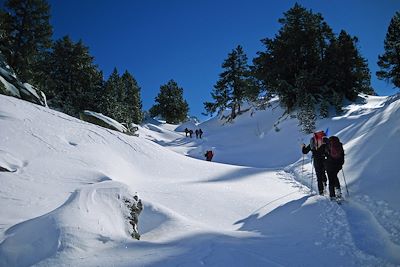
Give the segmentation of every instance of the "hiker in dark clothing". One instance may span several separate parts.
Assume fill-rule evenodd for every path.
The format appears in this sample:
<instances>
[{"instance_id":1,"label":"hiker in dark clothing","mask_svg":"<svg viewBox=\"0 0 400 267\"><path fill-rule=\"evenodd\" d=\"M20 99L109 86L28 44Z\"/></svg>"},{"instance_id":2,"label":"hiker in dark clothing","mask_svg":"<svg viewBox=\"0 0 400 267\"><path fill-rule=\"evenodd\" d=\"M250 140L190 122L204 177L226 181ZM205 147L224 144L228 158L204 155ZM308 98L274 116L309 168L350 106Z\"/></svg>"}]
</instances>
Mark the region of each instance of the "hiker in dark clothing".
<instances>
[{"instance_id":1,"label":"hiker in dark clothing","mask_svg":"<svg viewBox=\"0 0 400 267\"><path fill-rule=\"evenodd\" d=\"M188 137L189 130L187 129L189 128L185 128L185 131L184 129L186 137Z\"/></svg>"},{"instance_id":2,"label":"hiker in dark clothing","mask_svg":"<svg viewBox=\"0 0 400 267\"><path fill-rule=\"evenodd\" d=\"M193 132L193 130L189 130L189 134L190 138L192 138Z\"/></svg>"},{"instance_id":3,"label":"hiker in dark clothing","mask_svg":"<svg viewBox=\"0 0 400 267\"><path fill-rule=\"evenodd\" d=\"M327 178L325 172L325 165L324 167L325 156L326 144L324 144L323 138L326 134L322 131L313 134L315 135L310 139L310 144L308 145L302 144L302 153L305 154L312 152L312 158L317 178L318 190L320 195L323 195L324 191L324 187L326 187Z\"/></svg>"},{"instance_id":4,"label":"hiker in dark clothing","mask_svg":"<svg viewBox=\"0 0 400 267\"><path fill-rule=\"evenodd\" d=\"M200 128L198 132L199 132L199 136L201 140L203 132Z\"/></svg>"},{"instance_id":5,"label":"hiker in dark clothing","mask_svg":"<svg viewBox=\"0 0 400 267\"><path fill-rule=\"evenodd\" d=\"M329 193L332 200L337 198L341 198L341 191L340 184L337 174L341 170L344 163L344 152L342 144L339 139L335 136L330 136L332 137L326 138L325 154L326 160L324 162L329 181Z\"/></svg>"},{"instance_id":6,"label":"hiker in dark clothing","mask_svg":"<svg viewBox=\"0 0 400 267\"><path fill-rule=\"evenodd\" d=\"M197 128L195 131L196 139L199 137L199 130Z\"/></svg>"},{"instance_id":7,"label":"hiker in dark clothing","mask_svg":"<svg viewBox=\"0 0 400 267\"><path fill-rule=\"evenodd\" d=\"M203 155L205 156L207 161L211 161L213 157L213 152L210 150L209 150Z\"/></svg>"}]
</instances>

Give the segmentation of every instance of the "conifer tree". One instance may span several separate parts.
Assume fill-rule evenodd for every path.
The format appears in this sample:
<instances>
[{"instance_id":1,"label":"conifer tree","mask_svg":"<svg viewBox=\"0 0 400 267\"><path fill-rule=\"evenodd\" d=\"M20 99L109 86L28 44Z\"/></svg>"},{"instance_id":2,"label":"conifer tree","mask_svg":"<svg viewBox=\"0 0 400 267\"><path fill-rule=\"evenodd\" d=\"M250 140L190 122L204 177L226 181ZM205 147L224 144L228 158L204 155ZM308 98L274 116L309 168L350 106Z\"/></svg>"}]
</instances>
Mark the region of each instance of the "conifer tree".
<instances>
[{"instance_id":1,"label":"conifer tree","mask_svg":"<svg viewBox=\"0 0 400 267\"><path fill-rule=\"evenodd\" d=\"M324 20L321 14L315 14L296 3L293 8L284 13L284 18L278 19L282 26L275 38L271 39L267 38L262 41L266 48L266 51L257 53L258 55L253 61L256 77L262 81L271 93L278 95L283 106L290 112L298 107L300 103L298 96L305 93L318 94L321 88L325 86L325 81L319 76L323 69L322 62L330 42L334 37L331 29ZM299 83L298 79L302 79L301 83L304 85L301 90L295 86ZM308 76L307 81L302 77Z\"/></svg>"},{"instance_id":2,"label":"conifer tree","mask_svg":"<svg viewBox=\"0 0 400 267\"><path fill-rule=\"evenodd\" d=\"M161 86L160 91L158 95L155 99L156 104L150 109L150 114L154 117L160 115L165 119L167 123L177 123L185 121L188 115L189 107L186 101L183 97L183 88L179 87L177 83L173 80L171 80L166 84Z\"/></svg>"},{"instance_id":3,"label":"conifer tree","mask_svg":"<svg viewBox=\"0 0 400 267\"><path fill-rule=\"evenodd\" d=\"M103 78L101 73L93 62L93 58L89 53L89 49L81 41L74 43L67 35L61 39L56 41L51 52L46 56L48 67L46 74L48 78L46 84L43 83L41 88L44 90L48 98L49 105L66 113L74 116L78 116L79 112L85 109L99 111L99 96L103 83Z\"/></svg>"},{"instance_id":4,"label":"conifer tree","mask_svg":"<svg viewBox=\"0 0 400 267\"><path fill-rule=\"evenodd\" d=\"M107 81L105 82L102 94L100 106L101 112L105 115L110 117L118 121L125 122L123 106L121 102L124 96L122 87L123 88L121 79L118 72L117 68L114 68L113 72L110 75Z\"/></svg>"},{"instance_id":5,"label":"conifer tree","mask_svg":"<svg viewBox=\"0 0 400 267\"><path fill-rule=\"evenodd\" d=\"M320 106L320 114L323 118L328 115L329 104L334 105L337 111L341 112L344 98L354 101L359 93L374 94L373 90L370 85L370 73L366 61L359 52L357 46L357 39L342 31L337 38L319 13L315 14L296 3L291 9L284 13L284 17L278 20L283 25L273 39L266 38L262 41L266 47L266 51L258 52L257 57L253 59L254 73L268 91L269 95L273 94L279 96L280 103L285 108L287 113L297 110L299 121L304 130L311 129L315 118L315 109L313 116L309 118L310 122L305 123L305 115L310 114L312 109ZM313 103L307 104L303 101L312 99Z\"/></svg>"},{"instance_id":6,"label":"conifer tree","mask_svg":"<svg viewBox=\"0 0 400 267\"><path fill-rule=\"evenodd\" d=\"M378 65L381 69L375 73L379 79L385 80L393 84L395 87L400 88L400 13L398 10L391 20L387 32L384 42L384 53L378 57Z\"/></svg>"},{"instance_id":7,"label":"conifer tree","mask_svg":"<svg viewBox=\"0 0 400 267\"><path fill-rule=\"evenodd\" d=\"M127 108L126 121L128 123L132 122L136 124L140 124L143 118L142 107L140 92L140 88L133 76L127 71L125 71L121 78L123 88L125 97L124 101L123 101Z\"/></svg>"},{"instance_id":8,"label":"conifer tree","mask_svg":"<svg viewBox=\"0 0 400 267\"><path fill-rule=\"evenodd\" d=\"M330 99L334 93L341 95L351 101L355 100L359 93L374 94L373 90L370 85L370 74L366 60L359 53L357 46L358 39L349 35L348 33L342 30L337 39L334 40L328 49L326 57L324 62L327 73L326 77L330 82L329 86L332 91L325 96Z\"/></svg>"},{"instance_id":9,"label":"conifer tree","mask_svg":"<svg viewBox=\"0 0 400 267\"><path fill-rule=\"evenodd\" d=\"M259 89L257 84L253 78L247 62L247 57L242 48L239 44L232 52L228 54L228 58L223 62L222 67L225 71L220 74L220 78L217 82L211 94L214 102L205 102L204 105L205 109L208 114L212 114L217 111L221 111L227 108L231 108L231 114L229 119L234 119L241 111L241 107L244 100L255 100L259 93Z\"/></svg>"},{"instance_id":10,"label":"conifer tree","mask_svg":"<svg viewBox=\"0 0 400 267\"><path fill-rule=\"evenodd\" d=\"M34 78L38 69L38 64L41 60L43 53L51 47L52 27L49 22L50 18L50 7L46 0L8 0L5 4L5 12L0 15L1 19L1 27L7 44L0 46L1 51L5 56L8 63L14 70L22 81L34 82Z\"/></svg>"},{"instance_id":11,"label":"conifer tree","mask_svg":"<svg viewBox=\"0 0 400 267\"><path fill-rule=\"evenodd\" d=\"M315 131L315 124L316 120L315 109L315 101L314 97L310 94L305 93L307 94L300 96L299 95L299 99L301 104L299 110L297 114L299 125L300 126L302 131L305 133L309 134Z\"/></svg>"}]
</instances>

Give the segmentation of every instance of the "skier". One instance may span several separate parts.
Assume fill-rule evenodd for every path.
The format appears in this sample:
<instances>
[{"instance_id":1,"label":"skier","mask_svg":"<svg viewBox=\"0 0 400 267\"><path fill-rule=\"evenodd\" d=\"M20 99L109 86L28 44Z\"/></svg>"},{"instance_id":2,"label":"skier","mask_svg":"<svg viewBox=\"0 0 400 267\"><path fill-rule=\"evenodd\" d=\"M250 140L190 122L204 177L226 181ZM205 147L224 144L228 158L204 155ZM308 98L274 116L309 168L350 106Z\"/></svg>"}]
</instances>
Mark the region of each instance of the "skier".
<instances>
[{"instance_id":1,"label":"skier","mask_svg":"<svg viewBox=\"0 0 400 267\"><path fill-rule=\"evenodd\" d=\"M193 130L189 130L189 134L190 138L192 138L193 132Z\"/></svg>"},{"instance_id":2,"label":"skier","mask_svg":"<svg viewBox=\"0 0 400 267\"><path fill-rule=\"evenodd\" d=\"M195 131L196 139L198 139L199 135L199 131L197 128Z\"/></svg>"},{"instance_id":3,"label":"skier","mask_svg":"<svg viewBox=\"0 0 400 267\"><path fill-rule=\"evenodd\" d=\"M344 152L342 144L339 139L339 138L335 136L330 136L332 137L327 138L325 149L325 157L326 155L325 166L329 181L329 192L331 200L340 200L342 196L341 193L340 183L337 174L341 170L344 163Z\"/></svg>"},{"instance_id":4,"label":"skier","mask_svg":"<svg viewBox=\"0 0 400 267\"><path fill-rule=\"evenodd\" d=\"M189 130L187 129L189 128L185 128L185 131L184 129L186 137L188 137Z\"/></svg>"},{"instance_id":5,"label":"skier","mask_svg":"<svg viewBox=\"0 0 400 267\"><path fill-rule=\"evenodd\" d=\"M320 131L313 134L313 136L310 140L310 144L308 145L302 144L302 154L308 154L311 149L313 163L315 170L317 178L318 190L320 195L324 195L324 189L326 186L327 178L325 172L325 168L324 164L325 158L326 145L324 142L324 136L326 139L325 131Z\"/></svg>"},{"instance_id":6,"label":"skier","mask_svg":"<svg viewBox=\"0 0 400 267\"><path fill-rule=\"evenodd\" d=\"M199 136L201 140L203 132L200 128L198 132L199 132Z\"/></svg>"},{"instance_id":7,"label":"skier","mask_svg":"<svg viewBox=\"0 0 400 267\"><path fill-rule=\"evenodd\" d=\"M209 150L203 155L205 156L207 161L211 161L212 159L214 154L213 153L211 150Z\"/></svg>"}]
</instances>

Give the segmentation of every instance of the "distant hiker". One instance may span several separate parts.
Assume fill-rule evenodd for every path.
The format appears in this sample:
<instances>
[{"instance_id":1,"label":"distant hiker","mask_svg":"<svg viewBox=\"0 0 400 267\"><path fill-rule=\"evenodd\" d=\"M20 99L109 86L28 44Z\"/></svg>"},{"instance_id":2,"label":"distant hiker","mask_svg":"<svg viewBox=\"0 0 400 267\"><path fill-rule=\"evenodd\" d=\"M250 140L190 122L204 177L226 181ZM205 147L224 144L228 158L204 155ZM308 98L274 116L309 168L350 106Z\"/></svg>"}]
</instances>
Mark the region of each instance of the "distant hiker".
<instances>
[{"instance_id":1,"label":"distant hiker","mask_svg":"<svg viewBox=\"0 0 400 267\"><path fill-rule=\"evenodd\" d=\"M324 142L324 136L326 140L326 135L324 131L320 131L313 134L313 136L310 140L310 144L308 145L302 144L302 153L307 154L311 149L313 163L315 170L317 178L318 190L320 195L323 195L324 191L324 187L326 187L327 178L325 172L325 168L324 164L325 158L326 145Z\"/></svg>"},{"instance_id":2,"label":"distant hiker","mask_svg":"<svg viewBox=\"0 0 400 267\"><path fill-rule=\"evenodd\" d=\"M185 131L184 129L186 137L188 137L189 130L187 129L189 128L185 128Z\"/></svg>"},{"instance_id":3,"label":"distant hiker","mask_svg":"<svg viewBox=\"0 0 400 267\"><path fill-rule=\"evenodd\" d=\"M194 130L189 130L190 139L191 137L192 139L193 131Z\"/></svg>"},{"instance_id":4,"label":"distant hiker","mask_svg":"<svg viewBox=\"0 0 400 267\"><path fill-rule=\"evenodd\" d=\"M199 136L201 140L203 132L200 128L198 132L199 132Z\"/></svg>"},{"instance_id":5,"label":"distant hiker","mask_svg":"<svg viewBox=\"0 0 400 267\"><path fill-rule=\"evenodd\" d=\"M343 146L338 137L334 136L330 136L327 140L325 148L325 157L326 155L325 166L329 181L329 193L332 200L337 198L341 198L341 194L340 183L337 174L341 170L344 163L344 151Z\"/></svg>"},{"instance_id":6,"label":"distant hiker","mask_svg":"<svg viewBox=\"0 0 400 267\"><path fill-rule=\"evenodd\" d=\"M211 161L212 159L214 154L213 153L211 150L209 150L203 155L205 156L207 161Z\"/></svg>"},{"instance_id":7,"label":"distant hiker","mask_svg":"<svg viewBox=\"0 0 400 267\"><path fill-rule=\"evenodd\" d=\"M199 130L197 128L195 131L196 139L199 137Z\"/></svg>"}]
</instances>

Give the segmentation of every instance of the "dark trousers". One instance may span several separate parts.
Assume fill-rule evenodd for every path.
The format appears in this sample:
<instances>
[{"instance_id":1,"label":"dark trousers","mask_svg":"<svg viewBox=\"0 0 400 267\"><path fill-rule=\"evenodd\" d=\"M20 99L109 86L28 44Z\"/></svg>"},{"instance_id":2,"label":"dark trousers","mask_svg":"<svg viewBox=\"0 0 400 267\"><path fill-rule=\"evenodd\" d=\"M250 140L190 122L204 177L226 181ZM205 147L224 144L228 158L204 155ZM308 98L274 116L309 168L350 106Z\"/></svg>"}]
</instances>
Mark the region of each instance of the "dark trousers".
<instances>
[{"instance_id":1,"label":"dark trousers","mask_svg":"<svg viewBox=\"0 0 400 267\"><path fill-rule=\"evenodd\" d=\"M314 166L317 178L318 190L320 194L322 194L324 189L324 183L326 183L327 179L325 172L325 167L323 163L323 160L315 159L314 160Z\"/></svg>"},{"instance_id":2,"label":"dark trousers","mask_svg":"<svg viewBox=\"0 0 400 267\"><path fill-rule=\"evenodd\" d=\"M328 168L327 171L329 182L329 191L330 197L334 197L336 196L335 192L335 188L341 189L340 188L340 183L337 175L340 170L341 169L335 168Z\"/></svg>"}]
</instances>

